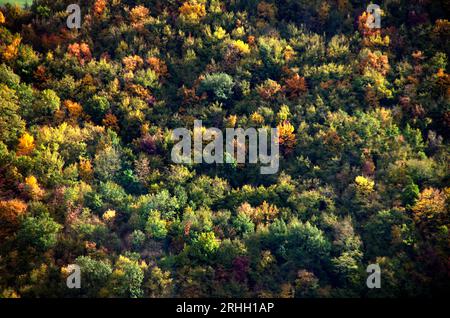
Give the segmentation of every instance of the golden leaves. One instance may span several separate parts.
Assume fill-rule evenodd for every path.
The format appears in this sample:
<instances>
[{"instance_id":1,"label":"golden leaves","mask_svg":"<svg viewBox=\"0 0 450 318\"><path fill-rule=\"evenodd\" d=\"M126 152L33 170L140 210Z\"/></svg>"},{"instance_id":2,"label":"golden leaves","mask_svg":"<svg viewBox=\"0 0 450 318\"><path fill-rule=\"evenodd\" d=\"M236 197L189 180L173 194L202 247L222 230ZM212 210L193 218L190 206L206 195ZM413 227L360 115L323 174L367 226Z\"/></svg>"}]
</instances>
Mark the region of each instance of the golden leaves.
<instances>
[{"instance_id":1,"label":"golden leaves","mask_svg":"<svg viewBox=\"0 0 450 318\"><path fill-rule=\"evenodd\" d=\"M142 67L143 63L143 59L139 56L137 55L133 55L131 56L127 56L122 59L122 63L123 63L126 70L129 71L133 71L137 68Z\"/></svg>"},{"instance_id":2,"label":"golden leaves","mask_svg":"<svg viewBox=\"0 0 450 318\"><path fill-rule=\"evenodd\" d=\"M6 225L11 226L18 225L18 220L20 216L24 214L27 208L27 204L19 199L13 199L9 200L0 200L0 220L3 229Z\"/></svg>"},{"instance_id":3,"label":"golden leaves","mask_svg":"<svg viewBox=\"0 0 450 318\"><path fill-rule=\"evenodd\" d=\"M357 188L359 192L367 194L372 192L374 188L374 181L370 179L363 176L357 176L355 179L355 183Z\"/></svg>"},{"instance_id":4,"label":"golden leaves","mask_svg":"<svg viewBox=\"0 0 450 318\"><path fill-rule=\"evenodd\" d=\"M34 150L35 146L34 141L34 137L28 133L24 133L19 139L18 149L17 150L16 154L19 156L24 156L28 155Z\"/></svg>"},{"instance_id":5,"label":"golden leaves","mask_svg":"<svg viewBox=\"0 0 450 318\"><path fill-rule=\"evenodd\" d=\"M156 57L149 57L146 61L149 65L152 70L159 76L165 77L168 73L168 69L167 66L164 61Z\"/></svg>"},{"instance_id":6,"label":"golden leaves","mask_svg":"<svg viewBox=\"0 0 450 318\"><path fill-rule=\"evenodd\" d=\"M9 200L0 200L0 240L12 234L16 230L19 225L19 221L21 216L25 214L27 207L26 203L18 199L13 199Z\"/></svg>"},{"instance_id":7,"label":"golden leaves","mask_svg":"<svg viewBox=\"0 0 450 318\"><path fill-rule=\"evenodd\" d=\"M374 21L375 17L370 13L366 11L364 11L358 18L358 28L361 33L365 36L369 36L380 33L380 29L376 28L371 28L369 25L370 22Z\"/></svg>"},{"instance_id":8,"label":"golden leaves","mask_svg":"<svg viewBox=\"0 0 450 318\"><path fill-rule=\"evenodd\" d=\"M93 8L94 14L99 16L103 13L105 9L107 4L107 0L96 0L93 6Z\"/></svg>"},{"instance_id":9,"label":"golden leaves","mask_svg":"<svg viewBox=\"0 0 450 318\"><path fill-rule=\"evenodd\" d=\"M368 67L379 72L381 75L386 76L390 69L389 60L387 55L383 54L379 51L364 50L362 52L361 69L364 70Z\"/></svg>"},{"instance_id":10,"label":"golden leaves","mask_svg":"<svg viewBox=\"0 0 450 318\"><path fill-rule=\"evenodd\" d=\"M258 125L262 125L260 124L264 123L264 117L260 114L256 112L253 112L250 116L250 120L252 124Z\"/></svg>"},{"instance_id":11,"label":"golden leaves","mask_svg":"<svg viewBox=\"0 0 450 318\"><path fill-rule=\"evenodd\" d=\"M425 189L421 192L418 200L412 209L414 216L414 220L419 223L428 221L434 218L437 218L439 214L449 213L446 210L446 201L447 197L446 193L430 187Z\"/></svg>"},{"instance_id":12,"label":"golden leaves","mask_svg":"<svg viewBox=\"0 0 450 318\"><path fill-rule=\"evenodd\" d=\"M448 36L450 33L450 22L446 19L438 19L437 21L436 19L435 25L433 29L433 33L437 36L444 38L448 37Z\"/></svg>"},{"instance_id":13,"label":"golden leaves","mask_svg":"<svg viewBox=\"0 0 450 318\"><path fill-rule=\"evenodd\" d=\"M294 133L294 128L292 124L288 121L284 121L278 125L277 126L279 137L279 143L283 150L284 154L288 154L292 152L295 146L296 142L296 136Z\"/></svg>"},{"instance_id":14,"label":"golden leaves","mask_svg":"<svg viewBox=\"0 0 450 318\"><path fill-rule=\"evenodd\" d=\"M15 36L11 43L2 48L2 55L5 60L8 61L13 59L16 58L16 57L18 53L18 49L22 39L18 34L17 36Z\"/></svg>"},{"instance_id":15,"label":"golden leaves","mask_svg":"<svg viewBox=\"0 0 450 318\"><path fill-rule=\"evenodd\" d=\"M238 119L237 115L230 115L229 117L225 119L225 123L227 128L234 128L236 125Z\"/></svg>"},{"instance_id":16,"label":"golden leaves","mask_svg":"<svg viewBox=\"0 0 450 318\"><path fill-rule=\"evenodd\" d=\"M268 100L274 98L277 93L281 91L281 85L279 85L276 81L269 79L267 79L263 84L259 85L258 84L257 90L259 94L263 99Z\"/></svg>"},{"instance_id":17,"label":"golden leaves","mask_svg":"<svg viewBox=\"0 0 450 318\"><path fill-rule=\"evenodd\" d=\"M67 109L69 116L69 117L72 122L76 122L83 112L83 108L82 107L79 103L71 101L72 100L66 100L65 102L64 100L63 106Z\"/></svg>"},{"instance_id":18,"label":"golden leaves","mask_svg":"<svg viewBox=\"0 0 450 318\"><path fill-rule=\"evenodd\" d=\"M22 186L24 191L27 196L34 200L40 199L44 193L44 192L40 187L36 178L37 177L31 176L26 177L25 180L24 184Z\"/></svg>"},{"instance_id":19,"label":"golden leaves","mask_svg":"<svg viewBox=\"0 0 450 318\"><path fill-rule=\"evenodd\" d=\"M250 53L250 46L241 40L231 40L230 43L231 46L237 50L240 54L245 55Z\"/></svg>"},{"instance_id":20,"label":"golden leaves","mask_svg":"<svg viewBox=\"0 0 450 318\"><path fill-rule=\"evenodd\" d=\"M88 183L92 181L93 179L93 169L91 161L87 159L81 158L80 157L79 168L79 175L81 179Z\"/></svg>"},{"instance_id":21,"label":"golden leaves","mask_svg":"<svg viewBox=\"0 0 450 318\"><path fill-rule=\"evenodd\" d=\"M107 210L102 216L103 220L104 220L108 222L113 220L116 216L116 211L111 209Z\"/></svg>"},{"instance_id":22,"label":"golden leaves","mask_svg":"<svg viewBox=\"0 0 450 318\"><path fill-rule=\"evenodd\" d=\"M196 0L192 0L190 1L184 2L182 6L179 9L180 17L182 17L185 21L193 23L198 23L200 19L204 17L206 14L205 4L199 4Z\"/></svg>"},{"instance_id":23,"label":"golden leaves","mask_svg":"<svg viewBox=\"0 0 450 318\"><path fill-rule=\"evenodd\" d=\"M249 203L245 202L238 207L237 212L246 215L256 224L260 224L262 223L266 225L271 222L277 217L279 212L278 208L274 205L270 204L265 201L261 205L255 208L253 208Z\"/></svg>"},{"instance_id":24,"label":"golden leaves","mask_svg":"<svg viewBox=\"0 0 450 318\"><path fill-rule=\"evenodd\" d=\"M140 5L131 9L130 16L132 24L133 27L138 28L142 28L144 25L149 15L150 11L149 9L144 6Z\"/></svg>"}]
</instances>

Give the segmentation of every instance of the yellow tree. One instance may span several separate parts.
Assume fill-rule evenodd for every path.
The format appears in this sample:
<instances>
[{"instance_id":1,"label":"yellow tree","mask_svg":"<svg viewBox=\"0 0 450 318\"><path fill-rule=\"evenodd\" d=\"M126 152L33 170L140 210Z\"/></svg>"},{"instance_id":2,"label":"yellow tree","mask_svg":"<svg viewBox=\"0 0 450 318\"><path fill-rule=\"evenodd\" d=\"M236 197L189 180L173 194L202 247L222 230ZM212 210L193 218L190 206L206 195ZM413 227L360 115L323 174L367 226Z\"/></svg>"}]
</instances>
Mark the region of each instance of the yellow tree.
<instances>
[{"instance_id":1,"label":"yellow tree","mask_svg":"<svg viewBox=\"0 0 450 318\"><path fill-rule=\"evenodd\" d=\"M136 55L131 55L133 56L127 56L122 59L122 61L126 70L129 71L133 71L137 68L143 67L142 66L144 62L142 58L140 56Z\"/></svg>"},{"instance_id":2,"label":"yellow tree","mask_svg":"<svg viewBox=\"0 0 450 318\"><path fill-rule=\"evenodd\" d=\"M17 56L18 52L19 46L22 40L20 36L15 36L11 43L4 48L2 54L3 54L3 58L8 61L13 59Z\"/></svg>"},{"instance_id":3,"label":"yellow tree","mask_svg":"<svg viewBox=\"0 0 450 318\"><path fill-rule=\"evenodd\" d=\"M44 192L40 187L37 180L35 176L30 176L25 178L25 182L24 183L23 188L25 192L31 199L36 200L40 198L41 198L44 193Z\"/></svg>"},{"instance_id":4,"label":"yellow tree","mask_svg":"<svg viewBox=\"0 0 450 318\"><path fill-rule=\"evenodd\" d=\"M229 117L225 119L225 124L227 128L234 128L236 125L238 119L237 115L230 115Z\"/></svg>"},{"instance_id":5,"label":"yellow tree","mask_svg":"<svg viewBox=\"0 0 450 318\"><path fill-rule=\"evenodd\" d=\"M356 187L359 193L364 194L368 194L372 192L374 188L374 181L370 179L363 176L357 176L355 179L355 181Z\"/></svg>"},{"instance_id":6,"label":"yellow tree","mask_svg":"<svg viewBox=\"0 0 450 318\"><path fill-rule=\"evenodd\" d=\"M79 174L81 179L86 182L89 183L93 180L93 168L90 160L82 158L80 158L79 167Z\"/></svg>"},{"instance_id":7,"label":"yellow tree","mask_svg":"<svg viewBox=\"0 0 450 318\"><path fill-rule=\"evenodd\" d=\"M149 9L144 6L140 5L131 9L130 16L132 24L133 27L138 28L142 28L144 25L149 15L150 11Z\"/></svg>"},{"instance_id":8,"label":"yellow tree","mask_svg":"<svg viewBox=\"0 0 450 318\"><path fill-rule=\"evenodd\" d=\"M24 133L19 139L19 143L18 145L17 152L16 152L18 156L23 156L28 155L34 150L35 146L34 141L34 137L28 133Z\"/></svg>"},{"instance_id":9,"label":"yellow tree","mask_svg":"<svg viewBox=\"0 0 450 318\"><path fill-rule=\"evenodd\" d=\"M237 210L238 213L241 213L247 216L256 224L267 224L274 220L278 215L279 211L277 207L268 203L265 200L259 207L253 208L249 203L245 202L240 205Z\"/></svg>"},{"instance_id":10,"label":"yellow tree","mask_svg":"<svg viewBox=\"0 0 450 318\"><path fill-rule=\"evenodd\" d=\"M192 1L187 1L183 3L181 7L179 9L180 16L184 21L192 23L198 23L200 19L204 17L206 13L205 5L197 2L196 0L190 0Z\"/></svg>"},{"instance_id":11,"label":"yellow tree","mask_svg":"<svg viewBox=\"0 0 450 318\"><path fill-rule=\"evenodd\" d=\"M288 154L292 152L295 146L296 142L296 136L294 133L294 128L292 124L288 121L284 121L278 125L277 126L279 137L279 143L283 150L284 154Z\"/></svg>"},{"instance_id":12,"label":"yellow tree","mask_svg":"<svg viewBox=\"0 0 450 318\"><path fill-rule=\"evenodd\" d=\"M260 125L264 123L264 117L260 114L256 112L253 112L250 116L250 120L252 124L256 125Z\"/></svg>"},{"instance_id":13,"label":"yellow tree","mask_svg":"<svg viewBox=\"0 0 450 318\"><path fill-rule=\"evenodd\" d=\"M70 121L72 122L76 122L82 114L83 110L82 106L79 103L71 101L72 100L65 100L63 104L66 109L67 109Z\"/></svg>"},{"instance_id":14,"label":"yellow tree","mask_svg":"<svg viewBox=\"0 0 450 318\"><path fill-rule=\"evenodd\" d=\"M104 11L106 7L107 3L107 1L105 0L96 0L93 6L93 10L95 15L100 16Z\"/></svg>"},{"instance_id":15,"label":"yellow tree","mask_svg":"<svg viewBox=\"0 0 450 318\"><path fill-rule=\"evenodd\" d=\"M13 200L0 201L0 239L4 239L16 230L19 224L19 220L21 216L26 212L27 207L26 203L20 200L16 199L11 199Z\"/></svg>"},{"instance_id":16,"label":"yellow tree","mask_svg":"<svg viewBox=\"0 0 450 318\"><path fill-rule=\"evenodd\" d=\"M412 209L414 220L424 231L429 232L435 230L439 230L439 228L444 227L448 229L450 225L449 210L450 188L446 188L442 191L431 187L425 189L420 193L419 198Z\"/></svg>"},{"instance_id":17,"label":"yellow tree","mask_svg":"<svg viewBox=\"0 0 450 318\"><path fill-rule=\"evenodd\" d=\"M256 208L256 220L254 220L258 223L262 221L265 225L273 221L278 215L279 211L277 207L268 203L265 200L261 205Z\"/></svg>"}]
</instances>

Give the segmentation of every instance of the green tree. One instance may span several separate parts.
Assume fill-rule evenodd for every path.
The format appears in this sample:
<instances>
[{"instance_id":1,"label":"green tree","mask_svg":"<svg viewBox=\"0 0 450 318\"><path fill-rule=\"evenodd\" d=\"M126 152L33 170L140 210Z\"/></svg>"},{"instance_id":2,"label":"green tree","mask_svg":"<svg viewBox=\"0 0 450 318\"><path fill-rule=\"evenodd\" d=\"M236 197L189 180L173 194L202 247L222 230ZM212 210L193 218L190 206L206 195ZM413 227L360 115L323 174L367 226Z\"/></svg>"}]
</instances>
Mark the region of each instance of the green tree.
<instances>
[{"instance_id":1,"label":"green tree","mask_svg":"<svg viewBox=\"0 0 450 318\"><path fill-rule=\"evenodd\" d=\"M82 283L81 286L82 294L91 297L98 297L101 289L106 287L106 284L112 272L112 268L110 264L105 260L97 260L93 259L89 256L79 256L75 261L76 264L80 266Z\"/></svg>"},{"instance_id":2,"label":"green tree","mask_svg":"<svg viewBox=\"0 0 450 318\"><path fill-rule=\"evenodd\" d=\"M218 248L219 248L220 244L216 238L214 232L203 232L199 234L193 239L189 250L191 255L200 260L203 261L211 260Z\"/></svg>"},{"instance_id":3,"label":"green tree","mask_svg":"<svg viewBox=\"0 0 450 318\"><path fill-rule=\"evenodd\" d=\"M173 287L173 280L171 276L170 272L161 270L158 266L154 266L149 271L147 280L145 284L145 288L149 297L156 298L170 297L172 295Z\"/></svg>"},{"instance_id":4,"label":"green tree","mask_svg":"<svg viewBox=\"0 0 450 318\"><path fill-rule=\"evenodd\" d=\"M419 199L420 191L419 186L412 181L403 189L402 194L402 201L405 206L413 206L418 199Z\"/></svg>"},{"instance_id":5,"label":"green tree","mask_svg":"<svg viewBox=\"0 0 450 318\"><path fill-rule=\"evenodd\" d=\"M249 234L254 232L255 226L255 224L254 224L249 216L241 212L233 219L233 226L236 230L238 234L245 236Z\"/></svg>"},{"instance_id":6,"label":"green tree","mask_svg":"<svg viewBox=\"0 0 450 318\"><path fill-rule=\"evenodd\" d=\"M94 160L94 169L95 173L99 176L99 178L105 181L113 180L116 174L121 168L121 163L120 152L113 146L108 146L96 153Z\"/></svg>"},{"instance_id":7,"label":"green tree","mask_svg":"<svg viewBox=\"0 0 450 318\"><path fill-rule=\"evenodd\" d=\"M168 231L167 228L167 223L165 220L161 219L161 217L160 213L156 210L151 210L148 216L148 220L145 228L147 233L151 238L160 239L164 239L166 236Z\"/></svg>"},{"instance_id":8,"label":"green tree","mask_svg":"<svg viewBox=\"0 0 450 318\"><path fill-rule=\"evenodd\" d=\"M210 74L207 74L200 84L199 91L200 94L204 92L208 93L213 99L226 100L230 98L232 94L232 90L234 86L234 82L232 77L225 73L214 73Z\"/></svg>"},{"instance_id":9,"label":"green tree","mask_svg":"<svg viewBox=\"0 0 450 318\"><path fill-rule=\"evenodd\" d=\"M110 108L110 104L108 100L105 96L94 95L87 103L86 111L96 122L100 122Z\"/></svg>"},{"instance_id":10,"label":"green tree","mask_svg":"<svg viewBox=\"0 0 450 318\"><path fill-rule=\"evenodd\" d=\"M46 89L37 93L33 106L33 116L35 117L34 121L37 122L48 120L52 118L56 111L60 109L60 99L56 92L50 89Z\"/></svg>"},{"instance_id":11,"label":"green tree","mask_svg":"<svg viewBox=\"0 0 450 318\"><path fill-rule=\"evenodd\" d=\"M18 138L22 136L25 129L25 123L19 115L18 113L19 109L18 99L16 95L15 96L15 91L9 88L5 85L0 83L0 101L1 99L0 108L0 140L6 144L12 146L17 142Z\"/></svg>"},{"instance_id":12,"label":"green tree","mask_svg":"<svg viewBox=\"0 0 450 318\"><path fill-rule=\"evenodd\" d=\"M120 255L114 266L114 269L110 277L109 286L112 296L119 297L126 297L137 298L143 296L143 291L142 286L144 278L144 271L143 267L139 264L137 260L132 259L122 255Z\"/></svg>"},{"instance_id":13,"label":"green tree","mask_svg":"<svg viewBox=\"0 0 450 318\"><path fill-rule=\"evenodd\" d=\"M38 216L29 216L25 218L17 234L17 239L19 243L22 247L30 246L35 248L40 251L46 251L51 248L55 246L57 242L57 236L59 232L62 228L62 226L53 220L49 214L45 213Z\"/></svg>"},{"instance_id":14,"label":"green tree","mask_svg":"<svg viewBox=\"0 0 450 318\"><path fill-rule=\"evenodd\" d=\"M140 250L145 242L146 239L145 234L145 233L139 230L134 230L131 235L130 238L131 244L134 250Z\"/></svg>"}]
</instances>

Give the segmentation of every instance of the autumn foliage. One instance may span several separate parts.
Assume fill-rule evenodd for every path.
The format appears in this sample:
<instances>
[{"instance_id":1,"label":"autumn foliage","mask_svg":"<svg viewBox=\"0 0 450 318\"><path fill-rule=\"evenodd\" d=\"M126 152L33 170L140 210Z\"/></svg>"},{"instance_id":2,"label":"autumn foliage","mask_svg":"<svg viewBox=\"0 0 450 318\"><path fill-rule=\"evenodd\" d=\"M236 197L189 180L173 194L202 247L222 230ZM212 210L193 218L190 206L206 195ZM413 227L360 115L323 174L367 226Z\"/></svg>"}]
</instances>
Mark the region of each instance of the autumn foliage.
<instances>
[{"instance_id":1,"label":"autumn foliage","mask_svg":"<svg viewBox=\"0 0 450 318\"><path fill-rule=\"evenodd\" d=\"M182 18L189 22L197 23L200 19L206 15L206 11L205 6L203 3L199 3L195 0L191 0L183 3L179 9L179 13Z\"/></svg>"},{"instance_id":2,"label":"autumn foliage","mask_svg":"<svg viewBox=\"0 0 450 318\"><path fill-rule=\"evenodd\" d=\"M444 0L380 1L381 27L370 28L375 16L367 12L368 1L328 0L251 1L193 0L95 0L83 2L81 29L67 28L67 1L29 0L29 6L10 5L0 0L0 298L136 298L140 297L289 298L440 298L450 290L449 144L450 128L450 75L449 50L450 24ZM199 145L215 152L224 144L223 162L175 163L173 150L183 144L183 153L192 159ZM367 288L368 264L381 266L381 288ZM73 263L81 267L81 288L65 288ZM241 162L226 144L228 140L236 147L245 147L245 162ZM214 127L214 140L195 140ZM246 137L227 139L233 132L243 131ZM269 133L266 150L263 130ZM194 128L199 119L203 127Z\"/></svg>"},{"instance_id":3,"label":"autumn foliage","mask_svg":"<svg viewBox=\"0 0 450 318\"><path fill-rule=\"evenodd\" d=\"M284 121L278 125L277 126L279 137L279 143L281 147L281 148L285 154L290 154L293 150L295 146L296 142L296 136L294 132L294 128L292 124L288 121Z\"/></svg>"},{"instance_id":4,"label":"autumn foliage","mask_svg":"<svg viewBox=\"0 0 450 318\"><path fill-rule=\"evenodd\" d=\"M284 88L290 98L294 98L300 96L307 91L307 85L305 79L298 74L296 73L291 77L286 79Z\"/></svg>"},{"instance_id":5,"label":"autumn foliage","mask_svg":"<svg viewBox=\"0 0 450 318\"><path fill-rule=\"evenodd\" d=\"M67 51L68 49L68 54L77 58L80 63L80 64L84 64L86 62L90 61L92 58L91 52L89 47L87 43L82 42L80 43L74 43L69 45Z\"/></svg>"},{"instance_id":6,"label":"autumn foliage","mask_svg":"<svg viewBox=\"0 0 450 318\"><path fill-rule=\"evenodd\" d=\"M144 6L140 5L135 7L131 9L130 14L131 22L133 27L138 28L142 28L150 12L150 10Z\"/></svg>"},{"instance_id":7,"label":"autumn foliage","mask_svg":"<svg viewBox=\"0 0 450 318\"><path fill-rule=\"evenodd\" d=\"M94 2L93 9L94 14L100 16L104 11L107 5L107 0L97 0Z\"/></svg>"},{"instance_id":8,"label":"autumn foliage","mask_svg":"<svg viewBox=\"0 0 450 318\"><path fill-rule=\"evenodd\" d=\"M20 219L24 214L27 208L27 204L19 199L13 199L11 200L0 201L0 238L3 240L6 236L11 234L18 226L20 222Z\"/></svg>"},{"instance_id":9,"label":"autumn foliage","mask_svg":"<svg viewBox=\"0 0 450 318\"><path fill-rule=\"evenodd\" d=\"M263 99L268 100L275 98L277 93L281 91L281 85L275 81L270 79L267 79L263 84L259 85L257 89L259 94Z\"/></svg>"},{"instance_id":10,"label":"autumn foliage","mask_svg":"<svg viewBox=\"0 0 450 318\"><path fill-rule=\"evenodd\" d=\"M0 51L2 54L3 58L7 61L11 60L17 57L19 46L22 40L23 39L19 36L15 36L11 42L10 44L4 45L3 46L0 42Z\"/></svg>"},{"instance_id":11,"label":"autumn foliage","mask_svg":"<svg viewBox=\"0 0 450 318\"><path fill-rule=\"evenodd\" d=\"M17 147L17 155L21 156L28 155L34 150L35 146L34 142L34 138L31 134L26 133L21 137L20 137L18 146Z\"/></svg>"}]
</instances>

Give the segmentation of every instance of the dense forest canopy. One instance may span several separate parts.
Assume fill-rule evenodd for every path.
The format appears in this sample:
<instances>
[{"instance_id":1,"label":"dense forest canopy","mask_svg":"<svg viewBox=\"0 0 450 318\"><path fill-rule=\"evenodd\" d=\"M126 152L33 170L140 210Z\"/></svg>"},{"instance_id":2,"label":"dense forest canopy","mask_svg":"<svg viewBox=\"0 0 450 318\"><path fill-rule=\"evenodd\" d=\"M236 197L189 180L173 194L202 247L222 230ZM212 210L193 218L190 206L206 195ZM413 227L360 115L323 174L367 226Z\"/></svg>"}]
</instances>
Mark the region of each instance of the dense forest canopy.
<instances>
[{"instance_id":1,"label":"dense forest canopy","mask_svg":"<svg viewBox=\"0 0 450 318\"><path fill-rule=\"evenodd\" d=\"M97 0L81 1L81 29L68 29L66 7L75 0L34 0L28 7L7 4L0 7L0 297L407 297L444 295L450 291L449 141L450 117L449 34L449 1L428 0L381 0L381 28L368 28L367 1L339 0L167 0ZM261 176L259 164L176 164L171 161L172 131L180 126L192 129L194 120L202 120L204 127L278 128L281 155L279 173ZM382 289L368 289L366 284L368 264L380 265ZM70 289L65 285L71 263L81 266L81 289Z\"/></svg>"}]
</instances>

